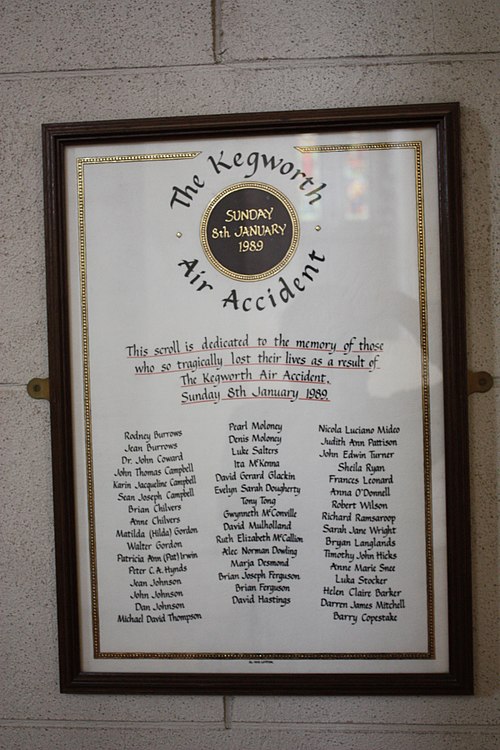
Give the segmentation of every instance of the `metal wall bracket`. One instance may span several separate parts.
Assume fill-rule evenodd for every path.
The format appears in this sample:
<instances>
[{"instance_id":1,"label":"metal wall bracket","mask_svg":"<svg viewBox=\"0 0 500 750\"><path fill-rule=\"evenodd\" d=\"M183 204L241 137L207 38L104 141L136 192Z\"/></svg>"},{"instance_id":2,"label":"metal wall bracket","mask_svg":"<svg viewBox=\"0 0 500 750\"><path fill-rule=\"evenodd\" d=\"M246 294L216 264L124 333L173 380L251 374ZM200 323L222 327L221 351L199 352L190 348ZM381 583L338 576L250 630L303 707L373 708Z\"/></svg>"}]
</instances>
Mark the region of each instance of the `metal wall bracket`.
<instances>
[{"instance_id":1,"label":"metal wall bracket","mask_svg":"<svg viewBox=\"0 0 500 750\"><path fill-rule=\"evenodd\" d=\"M27 385L27 391L30 396L35 399L43 399L50 400L50 391L49 378L32 378Z\"/></svg>"},{"instance_id":2,"label":"metal wall bracket","mask_svg":"<svg viewBox=\"0 0 500 750\"><path fill-rule=\"evenodd\" d=\"M473 393L484 393L490 390L493 385L493 378L490 373L483 371L476 372L468 371L468 391L469 395Z\"/></svg>"}]
</instances>

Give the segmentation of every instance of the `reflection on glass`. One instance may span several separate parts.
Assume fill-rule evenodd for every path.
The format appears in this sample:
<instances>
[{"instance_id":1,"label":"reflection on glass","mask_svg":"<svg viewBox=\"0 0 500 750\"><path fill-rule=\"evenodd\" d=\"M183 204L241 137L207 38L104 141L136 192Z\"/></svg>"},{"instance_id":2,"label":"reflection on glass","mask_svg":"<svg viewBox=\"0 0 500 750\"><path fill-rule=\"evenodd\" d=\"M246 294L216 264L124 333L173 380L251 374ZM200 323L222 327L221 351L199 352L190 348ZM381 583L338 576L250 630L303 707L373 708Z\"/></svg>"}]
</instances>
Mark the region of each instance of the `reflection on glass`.
<instances>
[{"instance_id":1,"label":"reflection on glass","mask_svg":"<svg viewBox=\"0 0 500 750\"><path fill-rule=\"evenodd\" d=\"M345 187L345 202L344 219L352 221L366 221L370 215L368 195L369 182L368 175L367 155L360 151L350 151L345 154L343 171Z\"/></svg>"}]
</instances>

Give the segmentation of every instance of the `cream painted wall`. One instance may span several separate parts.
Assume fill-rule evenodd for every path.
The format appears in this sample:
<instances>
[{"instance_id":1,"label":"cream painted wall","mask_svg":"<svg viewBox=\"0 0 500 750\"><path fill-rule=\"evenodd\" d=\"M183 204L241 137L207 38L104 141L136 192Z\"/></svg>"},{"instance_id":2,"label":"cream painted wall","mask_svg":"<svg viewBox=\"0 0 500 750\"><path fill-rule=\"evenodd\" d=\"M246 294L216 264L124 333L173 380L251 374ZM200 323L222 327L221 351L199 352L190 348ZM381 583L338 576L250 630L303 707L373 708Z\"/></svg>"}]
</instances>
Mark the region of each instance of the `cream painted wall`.
<instances>
[{"instance_id":1,"label":"cream painted wall","mask_svg":"<svg viewBox=\"0 0 500 750\"><path fill-rule=\"evenodd\" d=\"M499 268L495 248L494 205L498 198L498 7L495 0L287 0L270 3L263 0L89 0L85 2L54 0L3 0L0 5L0 140L2 146L0 236L1 269L0 288L1 334L0 378L1 424L1 593L0 748L20 750L98 749L117 750L173 749L320 750L339 747L360 750L493 750L498 741L498 649L497 626L496 441L500 363L495 357L495 310L498 324ZM471 369L486 369L497 376L492 392L470 397L474 606L476 695L471 697L304 698L296 697L163 697L59 695L48 404L29 399L24 386L32 376L47 376L44 249L40 124L45 122L450 101L462 104L468 347Z\"/></svg>"}]
</instances>

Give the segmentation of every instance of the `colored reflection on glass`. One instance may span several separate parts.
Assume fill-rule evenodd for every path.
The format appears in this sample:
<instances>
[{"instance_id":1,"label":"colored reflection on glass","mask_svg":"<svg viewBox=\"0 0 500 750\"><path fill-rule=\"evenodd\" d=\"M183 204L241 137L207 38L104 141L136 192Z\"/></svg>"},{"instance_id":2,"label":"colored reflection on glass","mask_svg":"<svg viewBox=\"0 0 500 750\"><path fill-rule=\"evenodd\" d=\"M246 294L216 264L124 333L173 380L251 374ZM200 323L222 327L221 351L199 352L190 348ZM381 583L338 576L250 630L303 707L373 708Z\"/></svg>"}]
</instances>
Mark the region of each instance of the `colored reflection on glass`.
<instances>
[{"instance_id":1,"label":"colored reflection on glass","mask_svg":"<svg viewBox=\"0 0 500 750\"><path fill-rule=\"evenodd\" d=\"M350 151L345 154L345 158L343 171L345 186L345 202L344 219L352 221L364 221L369 218L370 212L368 195L369 185L367 155L360 151Z\"/></svg>"}]
</instances>

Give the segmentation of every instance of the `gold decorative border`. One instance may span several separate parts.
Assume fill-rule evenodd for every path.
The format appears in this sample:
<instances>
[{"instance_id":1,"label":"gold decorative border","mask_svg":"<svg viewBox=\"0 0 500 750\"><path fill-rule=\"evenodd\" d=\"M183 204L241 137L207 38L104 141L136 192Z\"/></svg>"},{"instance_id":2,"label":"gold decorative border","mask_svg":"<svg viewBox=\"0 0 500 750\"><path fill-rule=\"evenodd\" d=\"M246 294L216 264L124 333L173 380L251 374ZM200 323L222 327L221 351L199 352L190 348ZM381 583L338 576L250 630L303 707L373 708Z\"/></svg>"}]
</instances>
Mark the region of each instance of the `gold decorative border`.
<instances>
[{"instance_id":1,"label":"gold decorative border","mask_svg":"<svg viewBox=\"0 0 500 750\"><path fill-rule=\"evenodd\" d=\"M227 187L219 193L210 201L203 214L200 226L200 236L202 247L209 262L222 274L237 281L259 281L269 278L279 272L289 263L296 251L300 235L300 224L295 208L289 199L280 191L273 186L259 182L241 182ZM285 256L281 261L266 272L248 275L236 273L227 268L216 259L212 252L207 234L207 227L212 211L219 202L228 195L239 190L252 188L268 192L283 203L289 213L292 224L292 236L290 246Z\"/></svg>"},{"instance_id":2,"label":"gold decorative border","mask_svg":"<svg viewBox=\"0 0 500 750\"><path fill-rule=\"evenodd\" d=\"M92 428L89 345L86 250L85 193L84 166L87 160L78 157L76 161L77 170L78 220L80 282L81 288L82 342L83 376L84 408L86 459L88 507L89 542L91 586L92 626L94 652L94 656L99 648L98 582L97 577L97 559L94 502L93 452L92 437Z\"/></svg>"},{"instance_id":3,"label":"gold decorative border","mask_svg":"<svg viewBox=\"0 0 500 750\"><path fill-rule=\"evenodd\" d=\"M420 335L422 372L421 378L422 388L423 450L425 507L427 607L428 651L420 653L222 653L202 652L198 653L184 652L101 652L100 647L97 563L94 496L90 382L89 341L86 266L85 189L84 182L84 166L90 164L194 158L201 152L194 152L77 158L78 212L82 322L82 335L85 433L86 454L91 582L92 623L94 654L95 659L169 659L195 660L199 659L236 660L264 659L287 660L396 660L435 659L434 565L432 539L432 493L431 470L430 398L427 308L426 259L422 149L422 141L408 141L397 143L373 143L294 147L302 153L332 153L365 150L413 149L415 158L415 179ZM218 194L205 211L205 217L211 205L236 187L263 183L242 183Z\"/></svg>"},{"instance_id":4,"label":"gold decorative border","mask_svg":"<svg viewBox=\"0 0 500 750\"><path fill-rule=\"evenodd\" d=\"M389 653L385 652L375 653L344 652L338 653L310 653L306 652L292 653L283 652L277 653L259 653L229 652L225 653L205 652L194 653L190 652L177 652L173 653L163 652L127 652L123 653L115 652L101 652L94 658L107 659L124 659L137 660L142 659L147 660L156 659L187 660L192 661L199 660L219 660L223 661L234 660L300 660L322 661L329 660L335 661L356 660L418 660L431 658L427 652L421 653L412 652L406 653Z\"/></svg>"},{"instance_id":5,"label":"gold decorative border","mask_svg":"<svg viewBox=\"0 0 500 750\"><path fill-rule=\"evenodd\" d=\"M92 157L79 157L76 159L77 165L77 169L88 164L123 163L128 162L146 162L165 161L185 159L191 159L195 158L203 152L199 151L191 151L189 152L173 152L146 154L120 155Z\"/></svg>"}]
</instances>

